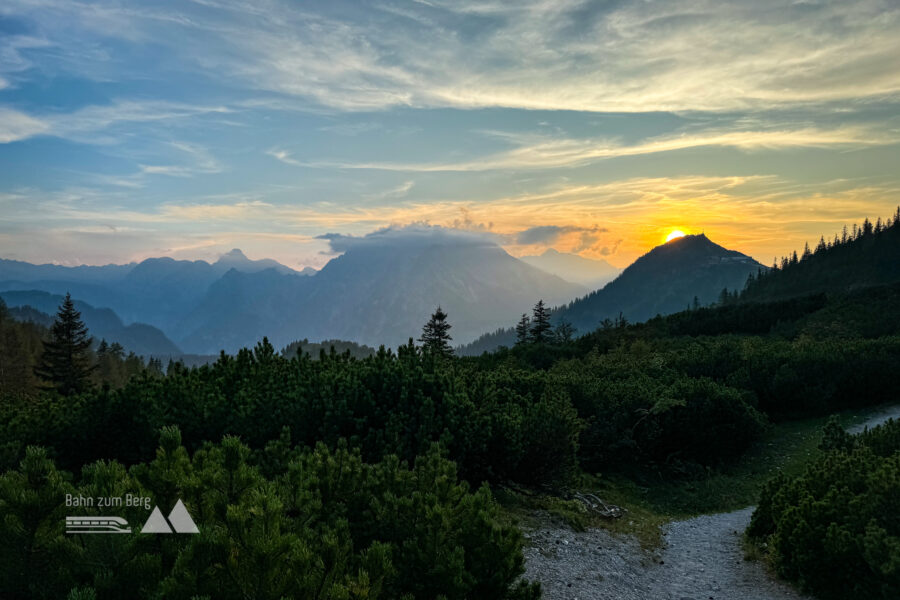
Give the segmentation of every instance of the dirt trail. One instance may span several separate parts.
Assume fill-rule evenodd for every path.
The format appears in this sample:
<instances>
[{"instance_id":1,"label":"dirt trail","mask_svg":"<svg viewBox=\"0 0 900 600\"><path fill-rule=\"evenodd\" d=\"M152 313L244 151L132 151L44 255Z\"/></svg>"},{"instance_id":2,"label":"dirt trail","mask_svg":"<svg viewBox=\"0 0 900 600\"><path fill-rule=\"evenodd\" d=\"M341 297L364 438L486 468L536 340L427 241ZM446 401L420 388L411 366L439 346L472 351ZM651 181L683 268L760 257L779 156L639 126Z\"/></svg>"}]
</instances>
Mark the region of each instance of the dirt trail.
<instances>
[{"instance_id":1,"label":"dirt trail","mask_svg":"<svg viewBox=\"0 0 900 600\"><path fill-rule=\"evenodd\" d=\"M750 520L754 507L748 507L734 512L707 515L668 524L663 530L664 540L663 547L651 553L642 550L633 538L615 536L600 528L577 533L563 525L545 522L544 526L526 532L528 546L525 550L526 578L542 582L545 599L552 600L792 600L807 598L786 584L772 578L761 563L744 560L741 537ZM869 414L864 422L848 429L854 433L900 416L900 404Z\"/></svg>"}]
</instances>

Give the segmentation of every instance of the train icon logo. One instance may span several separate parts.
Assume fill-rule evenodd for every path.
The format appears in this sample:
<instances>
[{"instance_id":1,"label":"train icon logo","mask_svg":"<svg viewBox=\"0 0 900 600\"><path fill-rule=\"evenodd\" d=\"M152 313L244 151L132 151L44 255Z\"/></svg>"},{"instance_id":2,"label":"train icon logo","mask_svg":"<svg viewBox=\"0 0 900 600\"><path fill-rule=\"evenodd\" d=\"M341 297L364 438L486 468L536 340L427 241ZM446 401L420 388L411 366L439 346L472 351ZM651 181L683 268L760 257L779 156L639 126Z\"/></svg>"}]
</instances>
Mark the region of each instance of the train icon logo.
<instances>
[{"instance_id":1,"label":"train icon logo","mask_svg":"<svg viewBox=\"0 0 900 600\"><path fill-rule=\"evenodd\" d=\"M127 522L124 518L113 516L66 516L66 534L114 534L131 533L132 531Z\"/></svg>"}]
</instances>

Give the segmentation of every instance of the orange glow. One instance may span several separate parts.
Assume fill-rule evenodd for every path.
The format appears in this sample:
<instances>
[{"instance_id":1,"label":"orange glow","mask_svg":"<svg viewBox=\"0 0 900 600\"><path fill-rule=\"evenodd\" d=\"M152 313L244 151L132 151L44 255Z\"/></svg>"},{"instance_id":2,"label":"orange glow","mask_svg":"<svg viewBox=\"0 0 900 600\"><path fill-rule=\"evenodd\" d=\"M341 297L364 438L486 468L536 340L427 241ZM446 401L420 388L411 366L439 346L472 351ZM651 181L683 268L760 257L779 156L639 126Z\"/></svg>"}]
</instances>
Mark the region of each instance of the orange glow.
<instances>
[{"instance_id":1,"label":"orange glow","mask_svg":"<svg viewBox=\"0 0 900 600\"><path fill-rule=\"evenodd\" d=\"M685 236L684 232L680 230L674 230L668 234L665 239L666 242L669 242L675 239L680 238Z\"/></svg>"}]
</instances>

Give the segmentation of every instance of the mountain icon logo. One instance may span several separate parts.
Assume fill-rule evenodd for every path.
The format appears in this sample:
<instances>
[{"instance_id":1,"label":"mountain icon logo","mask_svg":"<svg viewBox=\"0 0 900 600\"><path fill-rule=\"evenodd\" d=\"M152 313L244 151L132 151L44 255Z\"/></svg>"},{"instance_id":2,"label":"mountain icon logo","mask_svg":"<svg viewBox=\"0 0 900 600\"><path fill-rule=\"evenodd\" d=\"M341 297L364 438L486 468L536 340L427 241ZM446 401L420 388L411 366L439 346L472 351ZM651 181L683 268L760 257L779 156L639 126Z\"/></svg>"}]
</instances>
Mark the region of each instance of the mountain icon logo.
<instances>
[{"instance_id":1,"label":"mountain icon logo","mask_svg":"<svg viewBox=\"0 0 900 600\"><path fill-rule=\"evenodd\" d=\"M158 506L154 506L154 508L141 530L141 533L164 533L162 534L176 533L197 534L199 530L193 520L180 498L166 519L163 515Z\"/></svg>"}]
</instances>

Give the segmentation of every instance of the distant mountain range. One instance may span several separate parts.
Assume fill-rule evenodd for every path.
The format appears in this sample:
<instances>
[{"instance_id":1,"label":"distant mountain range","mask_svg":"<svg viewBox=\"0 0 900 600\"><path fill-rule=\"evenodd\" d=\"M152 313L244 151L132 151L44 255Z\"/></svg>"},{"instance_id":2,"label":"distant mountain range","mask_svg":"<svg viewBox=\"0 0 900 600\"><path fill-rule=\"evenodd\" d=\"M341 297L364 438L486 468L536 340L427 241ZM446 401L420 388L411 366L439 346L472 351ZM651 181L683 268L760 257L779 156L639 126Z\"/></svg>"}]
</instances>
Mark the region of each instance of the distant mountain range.
<instances>
[{"instance_id":1,"label":"distant mountain range","mask_svg":"<svg viewBox=\"0 0 900 600\"><path fill-rule=\"evenodd\" d=\"M83 321L96 341L103 339L120 343L126 350L144 356L179 356L181 351L160 329L141 323L124 324L117 314L109 308L98 308L77 299L74 306L81 313ZM51 325L58 308L64 297L45 292L32 290L30 291L12 291L0 292L0 297L11 310L11 314L18 320L35 322L45 326Z\"/></svg>"},{"instance_id":2,"label":"distant mountain range","mask_svg":"<svg viewBox=\"0 0 900 600\"><path fill-rule=\"evenodd\" d=\"M504 322L518 310L526 310L541 294L558 302L583 293L584 289L518 261L496 245L454 243L426 244L384 242L351 248L330 262L313 277L284 275L270 270L253 273L230 272L210 286L204 297L179 325L179 329L189 332L180 343L195 352L207 353L222 348L230 351L253 342L265 334L278 348L300 338L349 340L376 347L382 343L392 348L418 336L429 316L439 304L451 315L453 339L467 341Z\"/></svg>"},{"instance_id":3,"label":"distant mountain range","mask_svg":"<svg viewBox=\"0 0 900 600\"><path fill-rule=\"evenodd\" d=\"M564 320L574 325L579 333L586 333L597 328L606 319L614 320L620 315L632 322L643 321L659 314L665 315L681 311L693 304L695 296L699 304L706 305L715 302L723 289L742 290L750 274L767 268L746 255L721 247L702 234L684 236L657 247L638 259L611 282L602 288L572 302L554 309L553 322L558 323ZM502 345L510 346L516 341L512 327L489 333L462 350L465 354L477 354L494 349Z\"/></svg>"},{"instance_id":4,"label":"distant mountain range","mask_svg":"<svg viewBox=\"0 0 900 600\"><path fill-rule=\"evenodd\" d=\"M557 304L586 293L588 288L566 281L511 256L496 244L479 237L440 228L418 229L356 239L319 272L309 269L298 272L271 260L251 261L235 249L213 263L152 257L137 264L75 268L0 260L0 291L38 291L59 295L67 292L86 305L108 307L126 323L146 323L161 330L186 353L214 354L222 349L232 352L267 336L277 348L300 339L343 339L373 346L396 346L417 337L432 311L440 304L451 316L453 338L466 343L485 331L500 326L541 298Z\"/></svg>"},{"instance_id":5,"label":"distant mountain range","mask_svg":"<svg viewBox=\"0 0 900 600\"><path fill-rule=\"evenodd\" d=\"M546 272L556 275L567 281L581 285L591 290L599 289L619 275L622 270L601 259L586 258L576 254L564 253L551 248L539 255L518 257L523 261Z\"/></svg>"}]
</instances>

